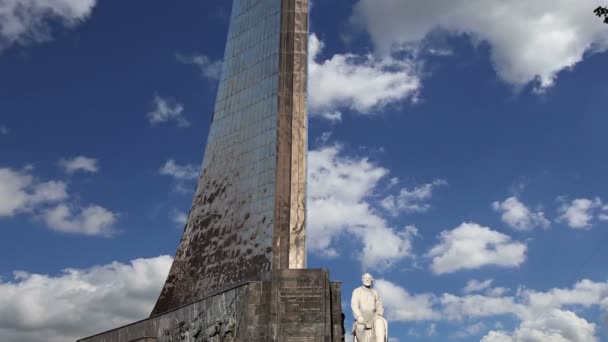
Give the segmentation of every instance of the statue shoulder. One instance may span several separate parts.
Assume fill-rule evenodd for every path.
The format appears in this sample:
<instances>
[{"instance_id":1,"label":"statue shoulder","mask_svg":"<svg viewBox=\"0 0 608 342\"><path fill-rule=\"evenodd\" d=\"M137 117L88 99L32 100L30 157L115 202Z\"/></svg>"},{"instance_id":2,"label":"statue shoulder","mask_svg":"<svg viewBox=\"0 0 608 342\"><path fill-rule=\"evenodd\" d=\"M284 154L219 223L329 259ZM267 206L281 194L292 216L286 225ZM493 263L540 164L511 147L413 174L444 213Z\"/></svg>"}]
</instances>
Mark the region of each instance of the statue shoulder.
<instances>
[{"instance_id":1,"label":"statue shoulder","mask_svg":"<svg viewBox=\"0 0 608 342\"><path fill-rule=\"evenodd\" d=\"M357 294L362 291L363 291L363 287L358 287L354 289L352 293L353 293L353 295Z\"/></svg>"}]
</instances>

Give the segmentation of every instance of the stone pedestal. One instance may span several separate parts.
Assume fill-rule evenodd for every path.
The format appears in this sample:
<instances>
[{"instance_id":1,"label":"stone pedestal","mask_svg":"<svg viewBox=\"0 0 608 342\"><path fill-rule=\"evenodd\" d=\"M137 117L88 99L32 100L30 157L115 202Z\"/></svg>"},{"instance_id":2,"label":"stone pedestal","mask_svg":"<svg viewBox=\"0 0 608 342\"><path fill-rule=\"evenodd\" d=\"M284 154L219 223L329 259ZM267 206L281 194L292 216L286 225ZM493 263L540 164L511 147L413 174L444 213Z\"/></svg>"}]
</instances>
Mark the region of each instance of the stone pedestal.
<instances>
[{"instance_id":1,"label":"stone pedestal","mask_svg":"<svg viewBox=\"0 0 608 342\"><path fill-rule=\"evenodd\" d=\"M230 341L265 342L269 341L284 342L323 342L344 341L344 331L340 297L341 283L329 281L329 274L327 270L304 269L300 270L278 270L265 274L260 281L244 282L212 294L199 301L145 320L80 340L78 342L129 342L142 341L175 342L179 341L194 342L226 342Z\"/></svg>"}]
</instances>

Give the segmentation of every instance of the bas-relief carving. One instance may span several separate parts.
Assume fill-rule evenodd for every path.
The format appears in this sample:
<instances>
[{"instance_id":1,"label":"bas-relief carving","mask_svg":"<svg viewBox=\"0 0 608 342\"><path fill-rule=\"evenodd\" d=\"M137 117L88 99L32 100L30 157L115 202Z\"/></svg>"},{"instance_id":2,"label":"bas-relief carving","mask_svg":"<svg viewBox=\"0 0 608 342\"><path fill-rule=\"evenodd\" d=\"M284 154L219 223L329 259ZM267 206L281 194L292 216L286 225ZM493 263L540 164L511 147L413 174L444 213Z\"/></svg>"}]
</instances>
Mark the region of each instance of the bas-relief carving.
<instances>
[{"instance_id":1,"label":"bas-relief carving","mask_svg":"<svg viewBox=\"0 0 608 342\"><path fill-rule=\"evenodd\" d=\"M384 309L381 300L376 290L372 288L374 279L368 272L362 276L363 286L356 288L353 292L351 299L351 307L355 321L353 325L353 342L388 342L388 325L384 315Z\"/></svg>"},{"instance_id":2,"label":"bas-relief carving","mask_svg":"<svg viewBox=\"0 0 608 342\"><path fill-rule=\"evenodd\" d=\"M239 325L240 311L243 292L231 291L215 297L207 301L205 307L194 319L187 321L182 321L174 320L171 326L163 330L163 337L162 342L234 342Z\"/></svg>"},{"instance_id":3,"label":"bas-relief carving","mask_svg":"<svg viewBox=\"0 0 608 342\"><path fill-rule=\"evenodd\" d=\"M273 269L305 268L306 112L306 56L308 25L308 0L234 0L221 78L201 173L186 226L168 278L151 316L156 315L200 299L208 292L245 280L257 280L263 272Z\"/></svg>"}]
</instances>

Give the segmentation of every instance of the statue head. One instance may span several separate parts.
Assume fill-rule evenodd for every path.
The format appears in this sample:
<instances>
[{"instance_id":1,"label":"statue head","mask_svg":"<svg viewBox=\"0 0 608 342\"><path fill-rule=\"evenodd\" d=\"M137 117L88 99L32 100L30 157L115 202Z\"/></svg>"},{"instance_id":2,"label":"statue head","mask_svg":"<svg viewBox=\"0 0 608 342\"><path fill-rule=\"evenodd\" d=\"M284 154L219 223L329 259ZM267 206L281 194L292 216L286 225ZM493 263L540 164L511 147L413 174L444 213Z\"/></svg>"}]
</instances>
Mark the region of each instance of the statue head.
<instances>
[{"instance_id":1,"label":"statue head","mask_svg":"<svg viewBox=\"0 0 608 342\"><path fill-rule=\"evenodd\" d=\"M374 279L372 275L368 273L365 273L362 277L362 282L365 287L371 287L374 281Z\"/></svg>"}]
</instances>

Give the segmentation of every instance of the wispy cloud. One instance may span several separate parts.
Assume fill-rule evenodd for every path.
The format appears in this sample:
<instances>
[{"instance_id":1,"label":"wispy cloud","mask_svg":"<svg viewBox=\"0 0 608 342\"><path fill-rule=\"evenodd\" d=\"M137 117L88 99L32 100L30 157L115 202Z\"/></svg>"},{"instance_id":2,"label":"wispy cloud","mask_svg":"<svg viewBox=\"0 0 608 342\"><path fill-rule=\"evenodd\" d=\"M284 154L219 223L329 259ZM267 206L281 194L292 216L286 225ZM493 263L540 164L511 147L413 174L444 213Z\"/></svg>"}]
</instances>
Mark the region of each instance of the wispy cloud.
<instances>
[{"instance_id":1,"label":"wispy cloud","mask_svg":"<svg viewBox=\"0 0 608 342\"><path fill-rule=\"evenodd\" d=\"M178 127L182 128L186 128L191 126L191 124L183 114L184 108L182 104L178 103L171 102L170 100L160 97L162 96L155 95L154 100L154 107L153 111L147 113L147 117L151 125L156 125L170 121L174 121Z\"/></svg>"},{"instance_id":2,"label":"wispy cloud","mask_svg":"<svg viewBox=\"0 0 608 342\"><path fill-rule=\"evenodd\" d=\"M93 173L99 172L99 161L96 159L84 156L78 156L71 158L64 158L60 159L58 163L63 170L68 174L72 174L78 171Z\"/></svg>"},{"instance_id":3,"label":"wispy cloud","mask_svg":"<svg viewBox=\"0 0 608 342\"><path fill-rule=\"evenodd\" d=\"M174 159L168 159L165 163L159 170L159 174L169 176L177 180L189 180L198 178L199 174L199 169L195 165L191 164L180 165L176 163Z\"/></svg>"},{"instance_id":4,"label":"wispy cloud","mask_svg":"<svg viewBox=\"0 0 608 342\"><path fill-rule=\"evenodd\" d=\"M0 125L0 135L9 135L11 131L10 130L6 125Z\"/></svg>"},{"instance_id":5,"label":"wispy cloud","mask_svg":"<svg viewBox=\"0 0 608 342\"><path fill-rule=\"evenodd\" d=\"M468 282L463 290L463 292L467 294L482 291L489 288L492 284L493 283L493 279L488 279L483 281L479 281L475 279L473 279Z\"/></svg>"},{"instance_id":6,"label":"wispy cloud","mask_svg":"<svg viewBox=\"0 0 608 342\"><path fill-rule=\"evenodd\" d=\"M177 52L175 56L178 61L185 64L195 65L199 70L202 76L211 80L217 80L221 77L222 65L222 60L214 61L207 56L203 54L196 54L188 55Z\"/></svg>"},{"instance_id":7,"label":"wispy cloud","mask_svg":"<svg viewBox=\"0 0 608 342\"><path fill-rule=\"evenodd\" d=\"M381 201L382 206L394 215L401 213L415 213L426 212L432 207L427 201L431 199L434 191L437 187L447 186L447 181L443 180L436 180L431 183L416 186L412 189L402 188L398 195L394 196L392 195L385 198Z\"/></svg>"},{"instance_id":8,"label":"wispy cloud","mask_svg":"<svg viewBox=\"0 0 608 342\"><path fill-rule=\"evenodd\" d=\"M177 210L173 210L169 213L169 217L172 222L182 227L187 223L188 215L187 213Z\"/></svg>"}]
</instances>

